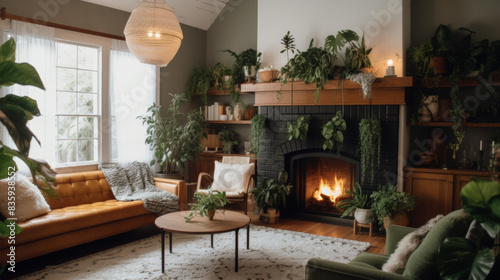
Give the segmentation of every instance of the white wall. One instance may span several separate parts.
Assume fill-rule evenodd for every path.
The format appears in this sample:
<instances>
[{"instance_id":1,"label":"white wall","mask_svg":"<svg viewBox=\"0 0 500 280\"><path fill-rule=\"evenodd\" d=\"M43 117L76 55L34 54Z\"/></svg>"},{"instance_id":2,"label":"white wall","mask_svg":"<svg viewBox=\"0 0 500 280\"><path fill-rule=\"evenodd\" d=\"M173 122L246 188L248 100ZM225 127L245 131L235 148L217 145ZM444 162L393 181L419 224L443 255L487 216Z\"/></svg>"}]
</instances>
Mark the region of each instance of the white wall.
<instances>
[{"instance_id":1,"label":"white wall","mask_svg":"<svg viewBox=\"0 0 500 280\"><path fill-rule=\"evenodd\" d=\"M395 62L396 74L403 77L403 56L405 48L409 42L402 42L410 38L403 33L409 33L409 27L403 22L403 14L403 4L406 11L410 4L410 0L283 0L258 0L258 30L257 47L258 51L263 53L262 62L262 67L270 65L280 68L286 63L286 55L279 52L284 48L280 43L283 36L290 30L296 41L296 46L300 51L305 51L309 45L310 40L314 38L316 46L323 46L325 38L329 35L336 35L339 30L348 29L356 31L360 36L364 33L367 46L374 47L370 57L374 70L374 74L378 77L385 76L386 62L389 58ZM409 23L409 18L404 20Z\"/></svg>"}]
</instances>

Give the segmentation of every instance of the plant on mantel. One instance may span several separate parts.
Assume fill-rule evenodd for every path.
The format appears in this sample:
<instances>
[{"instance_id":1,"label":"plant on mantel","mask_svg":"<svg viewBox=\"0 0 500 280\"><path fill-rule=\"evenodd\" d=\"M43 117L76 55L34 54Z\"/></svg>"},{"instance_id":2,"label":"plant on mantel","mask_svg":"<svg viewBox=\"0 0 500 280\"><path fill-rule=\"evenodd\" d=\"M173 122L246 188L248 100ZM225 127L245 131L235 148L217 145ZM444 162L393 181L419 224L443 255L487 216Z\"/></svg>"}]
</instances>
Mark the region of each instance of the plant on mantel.
<instances>
[{"instance_id":1,"label":"plant on mantel","mask_svg":"<svg viewBox=\"0 0 500 280\"><path fill-rule=\"evenodd\" d=\"M287 60L287 66L290 62L289 53L290 51L294 55L296 51L298 52L295 45L295 41L294 36L290 34L289 30L286 35L282 38L281 43L283 45L284 49L279 52L282 53L286 52ZM282 82L282 87L287 84L288 80L288 79L287 75L282 73L280 79ZM282 92L281 90L276 93L278 93L277 97L278 101L281 101L282 96ZM293 79L291 79L291 91L293 94ZM288 72L293 72L293 68L291 68L286 70L290 71Z\"/></svg>"},{"instance_id":2,"label":"plant on mantel","mask_svg":"<svg viewBox=\"0 0 500 280\"><path fill-rule=\"evenodd\" d=\"M249 67L254 66L256 71L260 68L260 61L262 53L257 53L257 51L253 49L248 49L238 54L228 49L221 51L228 53L235 58L234 62L231 69L231 77L229 87L230 93L233 100L233 104L238 103L240 98L240 93L237 87L241 85L241 83L245 82L245 75L243 67L245 66Z\"/></svg>"}]
</instances>

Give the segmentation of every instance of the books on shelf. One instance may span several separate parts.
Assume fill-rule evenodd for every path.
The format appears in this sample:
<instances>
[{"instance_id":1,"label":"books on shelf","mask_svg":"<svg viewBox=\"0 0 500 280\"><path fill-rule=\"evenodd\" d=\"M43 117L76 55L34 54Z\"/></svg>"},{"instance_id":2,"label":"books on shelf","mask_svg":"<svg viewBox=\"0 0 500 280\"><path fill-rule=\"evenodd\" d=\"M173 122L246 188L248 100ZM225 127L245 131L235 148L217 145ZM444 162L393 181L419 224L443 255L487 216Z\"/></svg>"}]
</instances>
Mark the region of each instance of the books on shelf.
<instances>
[{"instance_id":1,"label":"books on shelf","mask_svg":"<svg viewBox=\"0 0 500 280\"><path fill-rule=\"evenodd\" d=\"M223 115L224 115L225 108L226 106L221 104L218 102L214 102L214 104L205 106L205 119L209 121L220 120L221 120L220 116Z\"/></svg>"}]
</instances>

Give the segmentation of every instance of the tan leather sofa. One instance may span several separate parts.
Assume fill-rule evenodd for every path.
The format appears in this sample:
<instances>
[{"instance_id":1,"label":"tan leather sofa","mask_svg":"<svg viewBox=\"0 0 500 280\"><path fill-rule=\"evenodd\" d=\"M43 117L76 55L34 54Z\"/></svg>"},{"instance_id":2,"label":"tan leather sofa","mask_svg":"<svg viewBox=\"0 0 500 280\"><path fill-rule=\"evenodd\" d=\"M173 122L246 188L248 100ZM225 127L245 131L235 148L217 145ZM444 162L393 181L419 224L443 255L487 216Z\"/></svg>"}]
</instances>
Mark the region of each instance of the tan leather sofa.
<instances>
[{"instance_id":1,"label":"tan leather sofa","mask_svg":"<svg viewBox=\"0 0 500 280\"><path fill-rule=\"evenodd\" d=\"M46 198L52 210L47 214L18 223L23 230L20 234L15 236L15 261L17 262L59 250L107 237L135 229L154 224L157 215L145 210L142 201L121 202L115 199L102 171L92 171L58 175L56 176L55 187L60 199ZM159 178L155 178L155 186L177 195L179 199L179 208L183 210L187 209L187 194L185 181ZM1 238L0 249L0 260L3 265L8 261L10 249L13 245L8 243L6 238Z\"/></svg>"}]
</instances>

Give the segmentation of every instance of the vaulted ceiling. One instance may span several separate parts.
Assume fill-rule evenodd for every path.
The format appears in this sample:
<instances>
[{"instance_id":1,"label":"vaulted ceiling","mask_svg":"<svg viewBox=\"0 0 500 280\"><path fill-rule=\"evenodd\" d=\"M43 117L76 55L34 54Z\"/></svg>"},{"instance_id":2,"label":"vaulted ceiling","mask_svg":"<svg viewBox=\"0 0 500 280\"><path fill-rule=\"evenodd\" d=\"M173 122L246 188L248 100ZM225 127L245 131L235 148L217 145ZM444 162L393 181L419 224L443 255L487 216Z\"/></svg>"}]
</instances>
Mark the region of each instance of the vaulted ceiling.
<instances>
[{"instance_id":1,"label":"vaulted ceiling","mask_svg":"<svg viewBox=\"0 0 500 280\"><path fill-rule=\"evenodd\" d=\"M174 11L180 23L184 24L204 30L208 30L212 24L229 1L230 0L166 0L166 2ZM122 0L118 1L114 0L81 0L83 1L100 5L128 12L130 12L140 4L141 0Z\"/></svg>"}]
</instances>

